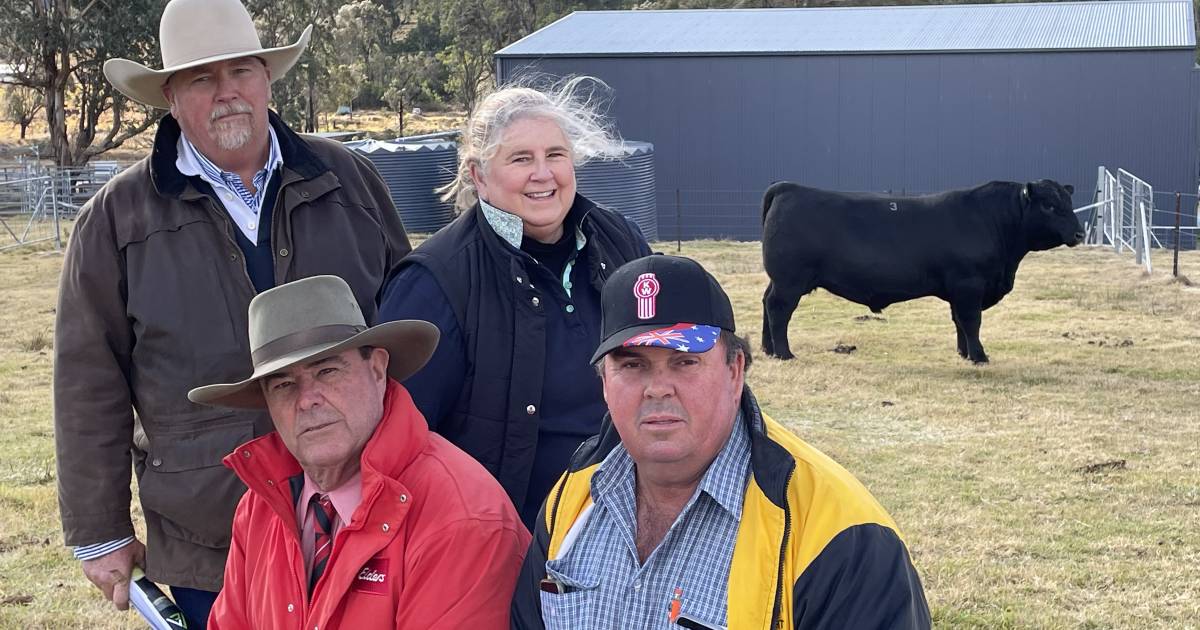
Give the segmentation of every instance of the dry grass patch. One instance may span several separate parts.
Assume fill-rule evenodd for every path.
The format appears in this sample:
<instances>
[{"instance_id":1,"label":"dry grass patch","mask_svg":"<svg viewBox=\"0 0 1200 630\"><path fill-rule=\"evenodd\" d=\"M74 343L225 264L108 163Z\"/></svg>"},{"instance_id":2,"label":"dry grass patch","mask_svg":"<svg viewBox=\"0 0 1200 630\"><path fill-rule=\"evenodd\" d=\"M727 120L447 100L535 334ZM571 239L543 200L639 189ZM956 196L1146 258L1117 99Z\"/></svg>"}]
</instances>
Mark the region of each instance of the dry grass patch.
<instances>
[{"instance_id":1,"label":"dry grass patch","mask_svg":"<svg viewBox=\"0 0 1200 630\"><path fill-rule=\"evenodd\" d=\"M759 356L749 380L765 409L853 471L893 513L909 541L939 628L1189 628L1200 621L1200 291L1169 278L1170 253L1155 254L1156 274L1147 278L1131 261L1108 250L1081 248L1031 254L1021 267L1014 292L983 316L982 338L993 362L980 368L958 358L948 306L933 297L897 305L874 318L867 309L819 290L801 300L789 330L797 360L786 362ZM767 284L757 243L685 242L682 253L701 260L730 292L741 330L757 349L761 328L761 293ZM1200 252L1185 252L1181 264L1184 273L1200 271ZM1089 472L1089 466L1117 460L1126 463ZM830 352L839 345L857 347L850 355ZM674 243L659 248L674 253Z\"/></svg>"},{"instance_id":2,"label":"dry grass patch","mask_svg":"<svg viewBox=\"0 0 1200 630\"><path fill-rule=\"evenodd\" d=\"M19 347L23 350L30 352L42 352L52 347L52 335L47 331L40 331L32 333L27 339L19 341Z\"/></svg>"},{"instance_id":3,"label":"dry grass patch","mask_svg":"<svg viewBox=\"0 0 1200 630\"><path fill-rule=\"evenodd\" d=\"M982 337L993 363L979 368L958 358L947 305L933 298L895 305L877 319L864 308L819 291L803 299L789 329L797 359L788 363L758 356L749 380L765 409L854 472L892 512L907 538L939 628L1200 628L1200 298L1200 292L1161 273L1146 278L1127 256L1081 247L1032 254L1021 267L1014 292L984 315ZM61 544L55 493L50 393L51 349L32 351L25 346L52 328L61 255L44 249L0 253L0 516L0 628L137 628L136 619L103 603ZM729 290L743 332L757 348L761 326L761 294L766 285L757 243L684 242L682 253L701 260ZM1185 252L1183 273L1200 278L1200 252ZM1155 255L1157 269L1170 269L1169 252ZM849 355L830 351L839 344L857 346ZM675 243L659 243L655 249L674 252Z\"/></svg>"},{"instance_id":4,"label":"dry grass patch","mask_svg":"<svg viewBox=\"0 0 1200 630\"><path fill-rule=\"evenodd\" d=\"M32 247L0 253L0 373L0 510L0 628L38 628L53 629L73 627L112 629L144 628L132 615L115 611L108 604L97 601L97 591L88 583L62 543L55 486L51 389L52 354L49 346L33 351L30 346L41 336L52 340L58 279L63 256L45 244Z\"/></svg>"}]
</instances>

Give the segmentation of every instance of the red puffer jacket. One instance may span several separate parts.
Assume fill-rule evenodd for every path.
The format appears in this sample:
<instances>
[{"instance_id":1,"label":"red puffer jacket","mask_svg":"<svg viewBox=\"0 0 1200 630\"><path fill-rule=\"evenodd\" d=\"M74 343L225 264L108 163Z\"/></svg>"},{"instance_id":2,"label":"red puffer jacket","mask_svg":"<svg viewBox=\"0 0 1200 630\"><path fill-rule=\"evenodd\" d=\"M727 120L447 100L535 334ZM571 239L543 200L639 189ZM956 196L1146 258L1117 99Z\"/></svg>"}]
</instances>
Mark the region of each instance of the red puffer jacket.
<instances>
[{"instance_id":1,"label":"red puffer jacket","mask_svg":"<svg viewBox=\"0 0 1200 630\"><path fill-rule=\"evenodd\" d=\"M404 388L392 380L384 398L384 417L362 453L362 501L349 523L337 532L328 566L309 601L291 480L303 471L275 433L246 443L224 459L249 488L237 508L224 586L212 610L208 626L211 630L288 628L310 630L393 628L449 628L508 629L511 594L530 538L503 489L478 463L429 429Z\"/></svg>"}]
</instances>

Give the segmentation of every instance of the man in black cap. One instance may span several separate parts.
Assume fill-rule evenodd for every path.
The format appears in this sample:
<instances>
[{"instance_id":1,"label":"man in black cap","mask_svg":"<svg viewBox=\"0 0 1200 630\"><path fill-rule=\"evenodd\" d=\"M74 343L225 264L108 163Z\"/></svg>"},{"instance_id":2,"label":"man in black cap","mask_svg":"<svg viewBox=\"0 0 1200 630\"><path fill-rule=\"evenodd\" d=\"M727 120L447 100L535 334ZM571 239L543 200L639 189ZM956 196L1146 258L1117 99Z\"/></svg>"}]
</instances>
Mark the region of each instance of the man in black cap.
<instances>
[{"instance_id":1,"label":"man in black cap","mask_svg":"<svg viewBox=\"0 0 1200 630\"><path fill-rule=\"evenodd\" d=\"M609 410L599 434L583 444L543 506L518 583L512 610L513 628L607 628L638 627L731 628L928 628L931 620L922 587L900 534L887 512L850 473L761 412L744 378L751 361L748 343L736 336L731 302L716 280L693 260L669 256L649 256L625 264L609 278L602 292L602 341L594 355Z\"/></svg>"}]
</instances>

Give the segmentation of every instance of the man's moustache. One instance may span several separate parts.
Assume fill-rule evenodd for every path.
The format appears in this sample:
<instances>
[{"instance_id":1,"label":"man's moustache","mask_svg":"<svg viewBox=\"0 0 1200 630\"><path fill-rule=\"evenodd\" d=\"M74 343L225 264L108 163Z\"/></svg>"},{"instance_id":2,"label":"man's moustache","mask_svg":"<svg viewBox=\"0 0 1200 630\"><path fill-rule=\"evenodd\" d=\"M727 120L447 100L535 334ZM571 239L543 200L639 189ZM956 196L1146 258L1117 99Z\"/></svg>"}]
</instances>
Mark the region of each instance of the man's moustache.
<instances>
[{"instance_id":1,"label":"man's moustache","mask_svg":"<svg viewBox=\"0 0 1200 630\"><path fill-rule=\"evenodd\" d=\"M639 420L656 415L677 417L682 419L687 417L686 411L680 405L660 404L650 404L644 405L639 408Z\"/></svg>"},{"instance_id":2,"label":"man's moustache","mask_svg":"<svg viewBox=\"0 0 1200 630\"><path fill-rule=\"evenodd\" d=\"M210 122L214 122L220 118L235 114L245 114L252 113L252 108L247 104L239 104L220 106L214 110L210 115Z\"/></svg>"}]
</instances>

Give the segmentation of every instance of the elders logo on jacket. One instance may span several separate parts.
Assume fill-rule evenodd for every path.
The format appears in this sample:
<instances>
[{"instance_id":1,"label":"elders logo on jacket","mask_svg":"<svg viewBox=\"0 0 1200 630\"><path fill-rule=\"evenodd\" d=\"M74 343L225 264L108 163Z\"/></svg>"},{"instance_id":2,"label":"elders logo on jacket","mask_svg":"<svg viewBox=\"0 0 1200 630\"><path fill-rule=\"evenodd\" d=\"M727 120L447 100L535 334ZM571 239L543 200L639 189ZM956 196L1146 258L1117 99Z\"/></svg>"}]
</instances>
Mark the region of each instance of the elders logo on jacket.
<instances>
[{"instance_id":1,"label":"elders logo on jacket","mask_svg":"<svg viewBox=\"0 0 1200 630\"><path fill-rule=\"evenodd\" d=\"M353 583L353 590L370 594L385 595L388 591L388 568L389 560L385 558L373 558L358 572Z\"/></svg>"}]
</instances>

